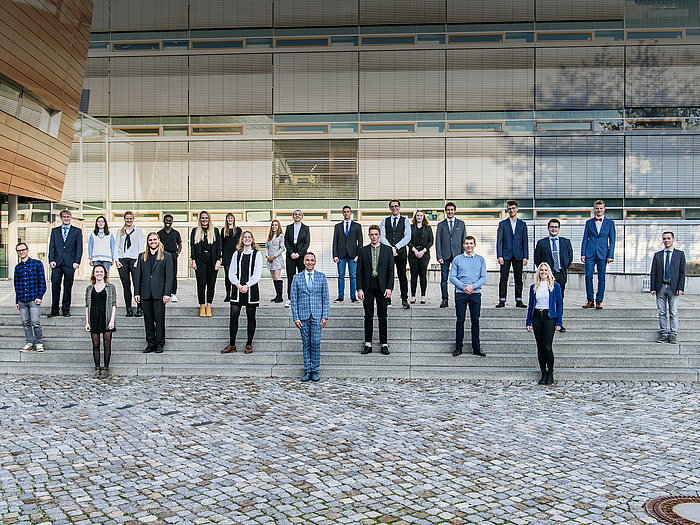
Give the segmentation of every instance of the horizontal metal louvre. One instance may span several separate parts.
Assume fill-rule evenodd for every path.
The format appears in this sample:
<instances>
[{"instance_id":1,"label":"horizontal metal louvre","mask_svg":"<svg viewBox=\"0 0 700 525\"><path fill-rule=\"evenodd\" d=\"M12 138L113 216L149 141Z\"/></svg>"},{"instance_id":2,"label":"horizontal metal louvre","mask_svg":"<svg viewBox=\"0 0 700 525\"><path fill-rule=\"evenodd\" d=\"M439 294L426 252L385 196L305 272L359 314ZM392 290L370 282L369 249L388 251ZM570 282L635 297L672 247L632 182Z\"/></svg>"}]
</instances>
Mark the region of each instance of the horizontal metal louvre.
<instances>
[{"instance_id":1,"label":"horizontal metal louvre","mask_svg":"<svg viewBox=\"0 0 700 525\"><path fill-rule=\"evenodd\" d=\"M573 109L620 108L624 107L624 47L566 47L562 48L537 48L536 101L537 109Z\"/></svg>"},{"instance_id":2,"label":"horizontal metal louvre","mask_svg":"<svg viewBox=\"0 0 700 525\"><path fill-rule=\"evenodd\" d=\"M161 56L157 57L115 57L110 60L110 116L149 116L172 115L187 115L188 108L187 103L188 82L187 77L187 56Z\"/></svg>"},{"instance_id":3,"label":"horizontal metal louvre","mask_svg":"<svg viewBox=\"0 0 700 525\"><path fill-rule=\"evenodd\" d=\"M625 271L635 273L650 273L653 256L656 251L663 250L662 235L664 231L673 231L675 236L674 248L684 251L687 261L700 261L700 229L694 224L683 225L675 224L632 224L628 221L625 227Z\"/></svg>"},{"instance_id":4,"label":"horizontal metal louvre","mask_svg":"<svg viewBox=\"0 0 700 525\"><path fill-rule=\"evenodd\" d=\"M80 162L80 143L74 143L71 152L62 195L62 199L77 202L88 200L99 201L105 201L107 197L107 177L106 144L102 143L83 143L83 156L82 173Z\"/></svg>"},{"instance_id":5,"label":"horizontal metal louvre","mask_svg":"<svg viewBox=\"0 0 700 525\"><path fill-rule=\"evenodd\" d=\"M620 136L561 136L557 137L539 137L535 138L536 164L536 197L541 199L618 198L624 196L624 138Z\"/></svg>"},{"instance_id":6,"label":"horizontal metal louvre","mask_svg":"<svg viewBox=\"0 0 700 525\"><path fill-rule=\"evenodd\" d=\"M274 0L274 18L276 27L300 27L357 25L358 21L357 3L344 0Z\"/></svg>"},{"instance_id":7,"label":"horizontal metal louvre","mask_svg":"<svg viewBox=\"0 0 700 525\"><path fill-rule=\"evenodd\" d=\"M409 24L432 24L445 22L445 0L360 0L360 25Z\"/></svg>"},{"instance_id":8,"label":"horizontal metal louvre","mask_svg":"<svg viewBox=\"0 0 700 525\"><path fill-rule=\"evenodd\" d=\"M537 21L564 21L587 20L620 20L624 18L624 0L535 0L535 12Z\"/></svg>"},{"instance_id":9,"label":"horizontal metal louvre","mask_svg":"<svg viewBox=\"0 0 700 525\"><path fill-rule=\"evenodd\" d=\"M89 101L87 114L101 116L107 116L109 113L109 58L88 58L83 86L83 89L89 90Z\"/></svg>"},{"instance_id":10,"label":"horizontal metal louvre","mask_svg":"<svg viewBox=\"0 0 700 525\"><path fill-rule=\"evenodd\" d=\"M517 110L533 109L534 53L532 49L462 49L447 51L447 111Z\"/></svg>"},{"instance_id":11,"label":"horizontal metal louvre","mask_svg":"<svg viewBox=\"0 0 700 525\"><path fill-rule=\"evenodd\" d=\"M360 139L360 199L382 199L401 198L424 199L444 199L445 182L445 143L443 138L420 138L402 139Z\"/></svg>"},{"instance_id":12,"label":"horizontal metal louvre","mask_svg":"<svg viewBox=\"0 0 700 525\"><path fill-rule=\"evenodd\" d=\"M444 75L445 59L445 52L441 50L381 51L360 53L360 112L431 111L444 111L445 103Z\"/></svg>"},{"instance_id":13,"label":"horizontal metal louvre","mask_svg":"<svg viewBox=\"0 0 700 525\"><path fill-rule=\"evenodd\" d=\"M94 33L99 32L105 32L109 31L109 0L94 0L93 7L92 25L90 30Z\"/></svg>"},{"instance_id":14,"label":"horizontal metal louvre","mask_svg":"<svg viewBox=\"0 0 700 525\"><path fill-rule=\"evenodd\" d=\"M534 20L534 0L523 0L519 1L507 0L447 0L447 23L477 23L500 22L513 22L530 21Z\"/></svg>"},{"instance_id":15,"label":"horizontal metal louvre","mask_svg":"<svg viewBox=\"0 0 700 525\"><path fill-rule=\"evenodd\" d=\"M450 198L461 199L486 199L533 198L534 141L531 137L461 137L447 139L447 162L446 193Z\"/></svg>"},{"instance_id":16,"label":"horizontal metal louvre","mask_svg":"<svg viewBox=\"0 0 700 525\"><path fill-rule=\"evenodd\" d=\"M247 115L268 114L272 112L272 54L230 55L204 55L190 56L190 113L194 115Z\"/></svg>"},{"instance_id":17,"label":"horizontal metal louvre","mask_svg":"<svg viewBox=\"0 0 700 525\"><path fill-rule=\"evenodd\" d=\"M700 105L700 46L693 45L673 46L631 46L627 48L627 95L626 106L631 107L654 107L695 106Z\"/></svg>"},{"instance_id":18,"label":"horizontal metal louvre","mask_svg":"<svg viewBox=\"0 0 700 525\"><path fill-rule=\"evenodd\" d=\"M190 28L239 28L272 27L272 0L238 0L234 2L227 0L190 0Z\"/></svg>"},{"instance_id":19,"label":"horizontal metal louvre","mask_svg":"<svg viewBox=\"0 0 700 525\"><path fill-rule=\"evenodd\" d=\"M187 192L187 142L123 142L125 143L110 143L110 198L117 201L124 200L142 200L181 201Z\"/></svg>"},{"instance_id":20,"label":"horizontal metal louvre","mask_svg":"<svg viewBox=\"0 0 700 525\"><path fill-rule=\"evenodd\" d=\"M188 0L112 0L113 4L110 13L110 31L142 31L165 30L179 30L188 28Z\"/></svg>"},{"instance_id":21,"label":"horizontal metal louvre","mask_svg":"<svg viewBox=\"0 0 700 525\"><path fill-rule=\"evenodd\" d=\"M326 52L324 53L282 53L275 56L274 79L274 111L281 113L309 113L330 112L337 113L358 111L358 56L357 52L344 53Z\"/></svg>"},{"instance_id":22,"label":"horizontal metal louvre","mask_svg":"<svg viewBox=\"0 0 700 525\"><path fill-rule=\"evenodd\" d=\"M272 140L267 140L254 141L203 141L190 143L190 175L189 198L196 201L210 200L214 201L257 200L268 200L272 198Z\"/></svg>"},{"instance_id":23,"label":"horizontal metal louvre","mask_svg":"<svg viewBox=\"0 0 700 525\"><path fill-rule=\"evenodd\" d=\"M700 135L667 135L665 136L627 136L626 183L626 197L631 198L684 198L700 195L700 174L697 169L700 164Z\"/></svg>"}]
</instances>

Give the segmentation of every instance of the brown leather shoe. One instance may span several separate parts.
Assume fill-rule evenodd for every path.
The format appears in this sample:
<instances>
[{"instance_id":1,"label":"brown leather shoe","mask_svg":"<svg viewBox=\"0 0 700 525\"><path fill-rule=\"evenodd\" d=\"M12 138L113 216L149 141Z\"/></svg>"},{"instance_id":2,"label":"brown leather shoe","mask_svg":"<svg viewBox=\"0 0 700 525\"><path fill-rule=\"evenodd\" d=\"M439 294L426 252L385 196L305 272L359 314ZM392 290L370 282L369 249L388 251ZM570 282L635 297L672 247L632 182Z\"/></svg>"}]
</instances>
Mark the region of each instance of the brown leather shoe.
<instances>
[{"instance_id":1,"label":"brown leather shoe","mask_svg":"<svg viewBox=\"0 0 700 525\"><path fill-rule=\"evenodd\" d=\"M595 304L595 308L598 309L602 309L603 307L602 302L596 302Z\"/></svg>"},{"instance_id":2,"label":"brown leather shoe","mask_svg":"<svg viewBox=\"0 0 700 525\"><path fill-rule=\"evenodd\" d=\"M232 345L228 345L223 349L221 351L222 354L226 354L236 352L236 347Z\"/></svg>"},{"instance_id":3,"label":"brown leather shoe","mask_svg":"<svg viewBox=\"0 0 700 525\"><path fill-rule=\"evenodd\" d=\"M584 305L581 307L585 309L594 308L595 306L594 302L590 301L589 301Z\"/></svg>"},{"instance_id":4,"label":"brown leather shoe","mask_svg":"<svg viewBox=\"0 0 700 525\"><path fill-rule=\"evenodd\" d=\"M249 354L252 353L252 346L250 345L246 345L245 348L244 352L245 354Z\"/></svg>"}]
</instances>

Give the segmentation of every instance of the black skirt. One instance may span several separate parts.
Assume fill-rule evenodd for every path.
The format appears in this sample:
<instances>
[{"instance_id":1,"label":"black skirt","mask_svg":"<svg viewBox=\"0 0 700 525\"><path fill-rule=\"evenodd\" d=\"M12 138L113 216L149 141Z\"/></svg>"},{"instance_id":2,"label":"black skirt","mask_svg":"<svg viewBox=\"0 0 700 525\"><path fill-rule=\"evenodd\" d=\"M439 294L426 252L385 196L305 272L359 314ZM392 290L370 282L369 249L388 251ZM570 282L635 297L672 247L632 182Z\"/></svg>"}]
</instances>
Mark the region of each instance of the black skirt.
<instances>
[{"instance_id":1,"label":"black skirt","mask_svg":"<svg viewBox=\"0 0 700 525\"><path fill-rule=\"evenodd\" d=\"M98 292L93 288L91 295L91 306L89 314L90 333L102 333L115 331L114 327L111 331L107 327L106 312L107 308L106 305L107 295L106 288L99 292Z\"/></svg>"}]
</instances>

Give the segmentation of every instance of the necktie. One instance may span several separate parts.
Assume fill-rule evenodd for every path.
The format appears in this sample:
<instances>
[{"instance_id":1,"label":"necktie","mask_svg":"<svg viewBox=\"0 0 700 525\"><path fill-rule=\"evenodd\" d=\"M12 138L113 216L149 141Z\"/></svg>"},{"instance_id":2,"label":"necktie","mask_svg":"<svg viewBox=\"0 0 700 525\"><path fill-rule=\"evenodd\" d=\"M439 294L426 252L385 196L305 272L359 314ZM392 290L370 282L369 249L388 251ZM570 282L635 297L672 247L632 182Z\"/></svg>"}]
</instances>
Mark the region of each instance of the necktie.
<instances>
[{"instance_id":1,"label":"necktie","mask_svg":"<svg viewBox=\"0 0 700 525\"><path fill-rule=\"evenodd\" d=\"M451 233L453 229L453 221L451 220L449 221L449 225L450 233Z\"/></svg>"},{"instance_id":2,"label":"necktie","mask_svg":"<svg viewBox=\"0 0 700 525\"><path fill-rule=\"evenodd\" d=\"M312 275L310 272L308 275L308 287L309 291L312 291L313 287L313 284Z\"/></svg>"},{"instance_id":3,"label":"necktie","mask_svg":"<svg viewBox=\"0 0 700 525\"><path fill-rule=\"evenodd\" d=\"M665 250L665 256L664 273L663 280L666 281L670 281L670 252L669 250Z\"/></svg>"},{"instance_id":4,"label":"necktie","mask_svg":"<svg viewBox=\"0 0 700 525\"><path fill-rule=\"evenodd\" d=\"M66 241L68 234L69 228L64 226L63 228L62 226L62 237L64 242Z\"/></svg>"},{"instance_id":5,"label":"necktie","mask_svg":"<svg viewBox=\"0 0 700 525\"><path fill-rule=\"evenodd\" d=\"M132 230L132 231L125 234L125 250L128 250L131 246L132 245L131 238L130 239L131 235L135 230Z\"/></svg>"},{"instance_id":6,"label":"necktie","mask_svg":"<svg viewBox=\"0 0 700 525\"><path fill-rule=\"evenodd\" d=\"M349 228L349 223L347 222L345 222L345 233L346 237L348 236Z\"/></svg>"},{"instance_id":7,"label":"necktie","mask_svg":"<svg viewBox=\"0 0 700 525\"><path fill-rule=\"evenodd\" d=\"M557 239L555 238L556 239L552 239L552 248L554 264L554 271L560 271L561 267L560 268L560 263L558 245Z\"/></svg>"},{"instance_id":8,"label":"necktie","mask_svg":"<svg viewBox=\"0 0 700 525\"><path fill-rule=\"evenodd\" d=\"M397 217L394 217L393 220L393 228L395 231L397 224Z\"/></svg>"}]
</instances>

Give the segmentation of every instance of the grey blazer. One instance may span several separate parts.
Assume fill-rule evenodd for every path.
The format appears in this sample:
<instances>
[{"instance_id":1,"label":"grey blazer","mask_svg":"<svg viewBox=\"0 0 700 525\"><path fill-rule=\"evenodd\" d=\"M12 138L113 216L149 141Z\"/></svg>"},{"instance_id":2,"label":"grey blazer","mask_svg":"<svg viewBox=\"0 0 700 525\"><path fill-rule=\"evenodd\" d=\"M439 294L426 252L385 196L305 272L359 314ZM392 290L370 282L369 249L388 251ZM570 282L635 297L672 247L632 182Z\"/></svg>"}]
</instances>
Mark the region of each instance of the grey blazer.
<instances>
[{"instance_id":1,"label":"grey blazer","mask_svg":"<svg viewBox=\"0 0 700 525\"><path fill-rule=\"evenodd\" d=\"M106 325L108 325L111 319L112 307L117 307L117 294L115 286L112 283L108 282L104 284L107 293L106 306ZM85 302L89 317L89 312L91 305L91 296L94 286L93 284L89 284L86 289L85 294ZM115 327L116 325L116 314L115 316Z\"/></svg>"},{"instance_id":2,"label":"grey blazer","mask_svg":"<svg viewBox=\"0 0 700 525\"><path fill-rule=\"evenodd\" d=\"M456 256L464 252L463 243L466 236L466 228L465 224L462 220L455 218L452 232L449 231L448 218L438 223L435 239L436 259L449 260Z\"/></svg>"}]
</instances>

